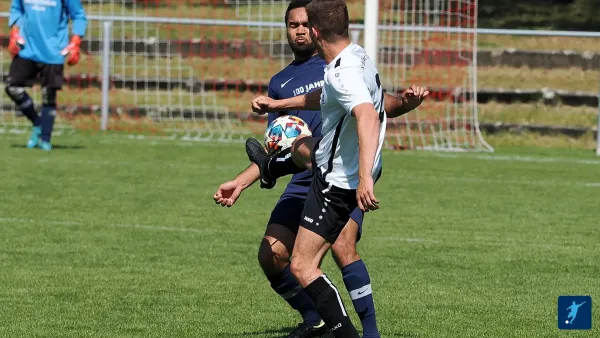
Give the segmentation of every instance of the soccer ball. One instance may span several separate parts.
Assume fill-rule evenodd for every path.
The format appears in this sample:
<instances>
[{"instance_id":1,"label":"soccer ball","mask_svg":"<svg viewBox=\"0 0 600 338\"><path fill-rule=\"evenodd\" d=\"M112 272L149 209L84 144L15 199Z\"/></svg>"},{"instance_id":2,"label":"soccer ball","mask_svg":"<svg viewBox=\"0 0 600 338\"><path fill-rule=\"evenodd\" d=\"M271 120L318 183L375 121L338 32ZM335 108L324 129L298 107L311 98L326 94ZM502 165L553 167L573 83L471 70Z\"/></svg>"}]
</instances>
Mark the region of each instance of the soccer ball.
<instances>
[{"instance_id":1,"label":"soccer ball","mask_svg":"<svg viewBox=\"0 0 600 338\"><path fill-rule=\"evenodd\" d=\"M290 115L286 115L277 118L269 124L264 135L264 144L269 154L273 154L289 148L297 137L302 134L303 135L312 136L312 132L309 128L307 123L297 116Z\"/></svg>"}]
</instances>

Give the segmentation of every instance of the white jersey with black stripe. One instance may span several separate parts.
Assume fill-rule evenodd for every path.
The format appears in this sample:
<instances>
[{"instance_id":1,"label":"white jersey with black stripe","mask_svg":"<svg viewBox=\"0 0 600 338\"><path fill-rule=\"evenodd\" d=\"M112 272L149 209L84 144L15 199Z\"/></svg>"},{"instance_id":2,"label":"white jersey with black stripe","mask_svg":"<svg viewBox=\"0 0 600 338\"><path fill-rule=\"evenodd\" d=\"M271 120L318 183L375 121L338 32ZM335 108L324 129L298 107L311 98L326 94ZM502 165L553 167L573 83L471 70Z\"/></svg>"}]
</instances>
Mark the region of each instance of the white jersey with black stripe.
<instances>
[{"instance_id":1,"label":"white jersey with black stripe","mask_svg":"<svg viewBox=\"0 0 600 338\"><path fill-rule=\"evenodd\" d=\"M316 162L326 181L331 185L344 189L357 189L359 180L359 158L357 120L352 114L352 110L358 105L364 103L372 103L379 114L380 124L380 134L371 136L378 138L379 143L372 173L374 180L381 169L381 149L384 142L386 126L386 115L384 109L384 95L377 69L361 46L351 43L330 63L326 66L321 101L322 139L315 154Z\"/></svg>"}]
</instances>

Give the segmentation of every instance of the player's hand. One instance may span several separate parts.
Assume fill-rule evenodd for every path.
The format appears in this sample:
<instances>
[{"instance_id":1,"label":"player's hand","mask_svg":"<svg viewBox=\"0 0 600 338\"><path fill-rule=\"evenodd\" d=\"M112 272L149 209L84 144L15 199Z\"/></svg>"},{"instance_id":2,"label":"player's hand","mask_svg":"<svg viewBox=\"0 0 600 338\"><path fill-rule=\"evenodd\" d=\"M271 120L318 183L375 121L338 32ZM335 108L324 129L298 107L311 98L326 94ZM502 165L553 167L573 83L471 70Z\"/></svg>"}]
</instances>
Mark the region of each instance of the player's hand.
<instances>
[{"instance_id":1,"label":"player's hand","mask_svg":"<svg viewBox=\"0 0 600 338\"><path fill-rule=\"evenodd\" d=\"M15 26L13 26L11 30L9 41L8 49L10 54L14 57L16 56L25 44L25 41L21 35L20 36L19 28Z\"/></svg>"},{"instance_id":2,"label":"player's hand","mask_svg":"<svg viewBox=\"0 0 600 338\"><path fill-rule=\"evenodd\" d=\"M426 87L411 85L411 87L406 90L402 93L402 98L403 106L406 111L410 111L418 107L430 93Z\"/></svg>"},{"instance_id":3,"label":"player's hand","mask_svg":"<svg viewBox=\"0 0 600 338\"><path fill-rule=\"evenodd\" d=\"M371 211L379 209L379 202L376 198L374 194L374 182L371 176L364 179L360 179L358 187L356 191L356 197L358 204L359 209L365 212Z\"/></svg>"},{"instance_id":4,"label":"player's hand","mask_svg":"<svg viewBox=\"0 0 600 338\"><path fill-rule=\"evenodd\" d=\"M238 181L233 180L224 183L220 185L213 197L216 204L219 204L224 207L230 207L234 205L244 189L243 186Z\"/></svg>"},{"instance_id":5,"label":"player's hand","mask_svg":"<svg viewBox=\"0 0 600 338\"><path fill-rule=\"evenodd\" d=\"M79 62L80 58L80 49L81 39L78 35L74 35L71 39L70 43L61 51L61 55L65 56L67 58L67 62L70 66L75 65Z\"/></svg>"},{"instance_id":6,"label":"player's hand","mask_svg":"<svg viewBox=\"0 0 600 338\"><path fill-rule=\"evenodd\" d=\"M277 102L278 101L266 96L259 96L254 98L251 102L252 111L260 115L270 112L278 111L277 106Z\"/></svg>"}]
</instances>

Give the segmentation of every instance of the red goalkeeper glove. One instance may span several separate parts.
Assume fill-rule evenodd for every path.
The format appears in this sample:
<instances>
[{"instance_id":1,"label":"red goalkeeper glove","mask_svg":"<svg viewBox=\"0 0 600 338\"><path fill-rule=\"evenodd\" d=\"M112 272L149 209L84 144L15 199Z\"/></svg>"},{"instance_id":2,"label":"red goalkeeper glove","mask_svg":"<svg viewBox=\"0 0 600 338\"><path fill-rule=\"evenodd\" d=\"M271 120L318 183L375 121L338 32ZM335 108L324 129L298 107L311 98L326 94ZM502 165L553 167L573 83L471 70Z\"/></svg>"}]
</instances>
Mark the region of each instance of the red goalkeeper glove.
<instances>
[{"instance_id":1,"label":"red goalkeeper glove","mask_svg":"<svg viewBox=\"0 0 600 338\"><path fill-rule=\"evenodd\" d=\"M81 39L78 35L73 35L70 42L61 52L61 55L66 56L67 60L68 65L75 65L79 62L80 58L80 49Z\"/></svg>"},{"instance_id":2,"label":"red goalkeeper glove","mask_svg":"<svg viewBox=\"0 0 600 338\"><path fill-rule=\"evenodd\" d=\"M14 57L18 54L25 42L19 32L19 28L15 26L13 26L11 30L9 41L8 49L11 55Z\"/></svg>"}]
</instances>

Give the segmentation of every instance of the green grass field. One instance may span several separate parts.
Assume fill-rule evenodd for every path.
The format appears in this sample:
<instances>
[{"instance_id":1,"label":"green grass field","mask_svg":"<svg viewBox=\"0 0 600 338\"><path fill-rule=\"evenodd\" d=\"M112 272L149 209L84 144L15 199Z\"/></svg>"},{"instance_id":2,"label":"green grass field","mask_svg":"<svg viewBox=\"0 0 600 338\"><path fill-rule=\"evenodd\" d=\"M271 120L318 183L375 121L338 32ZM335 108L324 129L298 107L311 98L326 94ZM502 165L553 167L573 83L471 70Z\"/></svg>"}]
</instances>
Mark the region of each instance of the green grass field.
<instances>
[{"instance_id":1,"label":"green grass field","mask_svg":"<svg viewBox=\"0 0 600 338\"><path fill-rule=\"evenodd\" d=\"M131 337L279 337L300 319L270 288L257 263L256 253L271 207L284 187L285 179L272 192L251 187L231 210L214 205L211 197L218 185L238 173L247 163L242 145L136 141L106 136L57 137L54 142L57 147L51 154L22 148L24 136L4 135L0 137L0 187L0 226L2 230L0 289L0 336ZM556 304L558 295L583 294L598 298L600 266L598 215L600 180L598 173L600 162L590 151L511 147L498 147L495 154L446 154L407 152L385 152L385 172L375 190L383 208L367 216L359 249L371 274L382 337L597 337L599 329L571 334L557 331ZM323 268L342 291L344 286L330 256ZM356 325L357 319L345 290L342 295ZM600 309L594 304L594 323L600 322Z\"/></svg>"}]
</instances>

